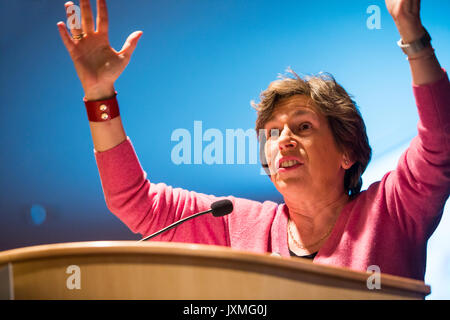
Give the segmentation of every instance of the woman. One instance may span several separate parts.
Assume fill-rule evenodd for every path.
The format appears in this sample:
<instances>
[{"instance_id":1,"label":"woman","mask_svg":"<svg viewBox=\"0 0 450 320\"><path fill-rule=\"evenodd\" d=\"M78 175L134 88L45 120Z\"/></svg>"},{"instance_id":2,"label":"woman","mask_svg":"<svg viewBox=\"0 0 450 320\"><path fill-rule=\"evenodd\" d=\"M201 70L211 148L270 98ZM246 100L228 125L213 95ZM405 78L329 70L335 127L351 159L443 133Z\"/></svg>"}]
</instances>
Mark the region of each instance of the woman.
<instances>
[{"instance_id":1,"label":"woman","mask_svg":"<svg viewBox=\"0 0 450 320\"><path fill-rule=\"evenodd\" d=\"M420 0L386 0L387 7L395 22L402 39L401 43L410 63L413 81L413 88L420 118L419 133L399 161L397 168L362 192L360 178L370 160L371 150L367 140L364 124L353 102L345 91L331 77L314 77L308 80L297 78L274 81L262 95L261 103L254 105L258 110L256 129L264 129L264 158L270 178L286 202L280 205L269 201L261 202L227 196L234 204L234 214L219 218L206 215L192 220L159 236L155 240L199 243L221 245L260 253L270 252L286 256L310 257L314 262L366 271L370 265L379 265L381 272L423 280L425 271L426 247L427 241L439 222L450 187L450 136L449 123L450 86L446 73L441 69L420 19ZM71 56L85 92L85 100L95 151L95 155L108 208L130 227L133 232L148 235L182 218L197 212L207 210L216 197L150 182L141 167L130 140L124 132L115 95L114 83L128 63L142 32L133 32L118 53L110 47L108 39L108 20L105 0L97 0L97 28L96 32L89 0L81 0L82 28L72 30L71 38L63 21L57 24L63 41ZM66 8L74 3L68 2Z\"/></svg>"}]
</instances>

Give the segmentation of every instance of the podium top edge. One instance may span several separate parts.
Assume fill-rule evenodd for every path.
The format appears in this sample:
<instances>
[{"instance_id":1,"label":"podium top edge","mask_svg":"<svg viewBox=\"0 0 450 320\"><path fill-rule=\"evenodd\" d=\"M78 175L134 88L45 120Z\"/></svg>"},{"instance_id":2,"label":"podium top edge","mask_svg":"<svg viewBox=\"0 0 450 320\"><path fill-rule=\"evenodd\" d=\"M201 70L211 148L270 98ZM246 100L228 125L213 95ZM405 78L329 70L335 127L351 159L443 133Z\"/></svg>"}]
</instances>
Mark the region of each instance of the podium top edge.
<instances>
[{"instance_id":1,"label":"podium top edge","mask_svg":"<svg viewBox=\"0 0 450 320\"><path fill-rule=\"evenodd\" d=\"M67 257L71 256L106 255L153 255L178 256L194 258L207 258L241 262L282 269L288 269L292 271L305 272L355 281L366 281L370 273L316 263L305 259L273 256L269 253L258 253L221 246L200 244L150 241L146 242L128 241L86 241L84 242L72 242L38 245L8 250L0 252L0 266L5 264L38 259ZM428 295L431 291L430 287L423 282L418 280L386 274L382 274L382 281L384 286Z\"/></svg>"}]
</instances>

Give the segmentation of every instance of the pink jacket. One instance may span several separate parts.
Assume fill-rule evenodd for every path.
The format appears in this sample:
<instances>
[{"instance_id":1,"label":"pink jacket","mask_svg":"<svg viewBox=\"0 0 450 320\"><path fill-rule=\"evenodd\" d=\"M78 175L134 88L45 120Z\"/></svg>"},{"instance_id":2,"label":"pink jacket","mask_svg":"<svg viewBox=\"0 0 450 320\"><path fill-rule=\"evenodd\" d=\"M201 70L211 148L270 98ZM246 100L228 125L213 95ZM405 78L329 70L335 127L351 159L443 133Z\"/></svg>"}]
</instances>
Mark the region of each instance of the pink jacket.
<instances>
[{"instance_id":1,"label":"pink jacket","mask_svg":"<svg viewBox=\"0 0 450 320\"><path fill-rule=\"evenodd\" d=\"M425 275L427 241L439 223L450 188L450 86L447 73L442 79L434 83L420 86L412 85L419 115L418 134L399 160L396 170L386 173L381 180L372 184L344 207L331 234L314 259L314 263L345 267L360 271L366 271L368 266L377 265L385 273L423 280ZM141 165L128 136L126 141L105 152L94 151L107 207L134 232L146 236L180 219L201 211L208 210L212 202L222 198L168 186L162 183L151 183ZM197 243L225 246L259 253L274 252L289 258L287 235L288 209L285 204L279 204L269 201L260 202L228 196L234 205L234 212L222 218L205 215L187 222L155 238L154 241L167 241Z\"/></svg>"}]
</instances>

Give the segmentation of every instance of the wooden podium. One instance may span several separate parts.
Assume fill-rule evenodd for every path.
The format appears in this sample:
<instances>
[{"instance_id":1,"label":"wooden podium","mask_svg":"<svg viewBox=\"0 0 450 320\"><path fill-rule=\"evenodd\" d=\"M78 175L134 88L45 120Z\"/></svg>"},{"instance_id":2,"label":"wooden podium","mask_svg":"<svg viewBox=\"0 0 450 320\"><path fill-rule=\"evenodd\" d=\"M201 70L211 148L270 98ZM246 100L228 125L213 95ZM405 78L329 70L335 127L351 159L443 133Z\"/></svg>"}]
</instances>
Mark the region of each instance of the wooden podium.
<instances>
[{"instance_id":1,"label":"wooden podium","mask_svg":"<svg viewBox=\"0 0 450 320\"><path fill-rule=\"evenodd\" d=\"M179 243L119 241L97 241L54 244L27 247L0 252L0 299L127 299L213 300L310 299L423 299L430 291L430 287L419 281L385 274L381 274L381 289L368 290L367 281L371 273L359 272L316 264L300 258L285 258L263 254L250 253L224 247Z\"/></svg>"}]
</instances>

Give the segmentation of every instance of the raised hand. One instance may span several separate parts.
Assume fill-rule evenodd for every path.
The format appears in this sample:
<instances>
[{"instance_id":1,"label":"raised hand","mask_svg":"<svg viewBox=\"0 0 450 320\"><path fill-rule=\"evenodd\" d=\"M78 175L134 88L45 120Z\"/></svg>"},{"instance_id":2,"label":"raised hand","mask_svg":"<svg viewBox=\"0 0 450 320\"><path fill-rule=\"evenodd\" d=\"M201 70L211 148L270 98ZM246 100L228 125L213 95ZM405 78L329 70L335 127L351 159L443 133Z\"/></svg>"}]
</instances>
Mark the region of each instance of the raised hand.
<instances>
[{"instance_id":1,"label":"raised hand","mask_svg":"<svg viewBox=\"0 0 450 320\"><path fill-rule=\"evenodd\" d=\"M97 30L94 29L94 20L89 0L80 0L81 14L81 29L71 29L72 36L70 35L64 22L58 22L57 24L62 40L70 55L88 100L97 100L112 96L114 93L114 82L120 75L128 64L139 39L142 35L142 31L136 31L129 35L122 48L119 53L110 46L108 35L108 18L106 0L97 0L97 19L96 24ZM69 7L73 5L72 1L65 3L66 12Z\"/></svg>"},{"instance_id":2,"label":"raised hand","mask_svg":"<svg viewBox=\"0 0 450 320\"><path fill-rule=\"evenodd\" d=\"M411 42L420 38L424 34L424 30L421 22L420 15L420 0L385 0L386 6L388 11L392 17L402 38L405 43Z\"/></svg>"}]
</instances>

